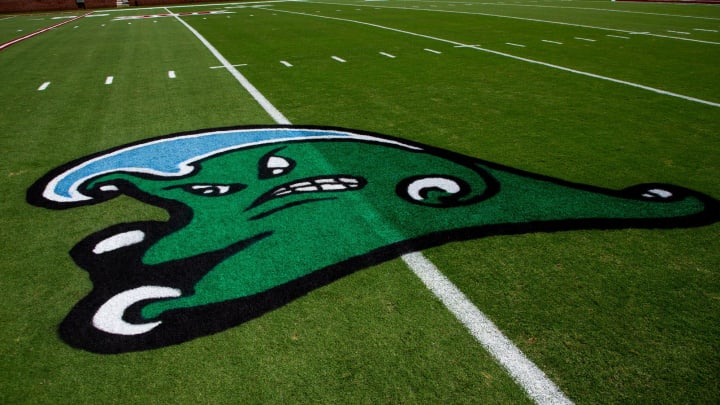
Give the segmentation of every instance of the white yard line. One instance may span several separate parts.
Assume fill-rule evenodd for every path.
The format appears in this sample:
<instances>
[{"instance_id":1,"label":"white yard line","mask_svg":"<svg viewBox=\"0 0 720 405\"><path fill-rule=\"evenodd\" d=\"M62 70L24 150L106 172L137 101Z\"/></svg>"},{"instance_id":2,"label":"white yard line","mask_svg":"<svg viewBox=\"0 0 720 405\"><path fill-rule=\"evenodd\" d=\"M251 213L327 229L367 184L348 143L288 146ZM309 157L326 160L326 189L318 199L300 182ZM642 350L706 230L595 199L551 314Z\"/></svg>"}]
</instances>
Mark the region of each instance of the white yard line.
<instances>
[{"instance_id":1,"label":"white yard line","mask_svg":"<svg viewBox=\"0 0 720 405\"><path fill-rule=\"evenodd\" d=\"M720 108L720 103L709 101L640 84L587 72L545 62L539 61L481 47L474 46L467 48L492 54L546 67L584 76L607 81L640 89L651 92L681 99L714 107ZM273 9L274 12L280 12L310 17L340 21L372 27L380 29L404 34L432 40L453 45L467 45L460 42L399 29L362 21L297 12L277 9Z\"/></svg>"},{"instance_id":2,"label":"white yard line","mask_svg":"<svg viewBox=\"0 0 720 405\"><path fill-rule=\"evenodd\" d=\"M218 69L225 68L225 66L211 66L210 69ZM234 64L231 66L238 67L247 66L247 64Z\"/></svg>"},{"instance_id":3,"label":"white yard line","mask_svg":"<svg viewBox=\"0 0 720 405\"><path fill-rule=\"evenodd\" d=\"M277 124L290 124L289 120L267 100L263 94L256 88L211 44L196 30L177 15L173 16L186 27L215 57L251 95L275 121ZM170 13L169 8L165 8L166 12Z\"/></svg>"},{"instance_id":4,"label":"white yard line","mask_svg":"<svg viewBox=\"0 0 720 405\"><path fill-rule=\"evenodd\" d=\"M483 313L447 278L420 252L405 254L402 259L421 280L425 285L469 331L472 335L508 372L515 381L525 389L530 398L539 404L568 404L572 403L556 385L504 335L490 319Z\"/></svg>"},{"instance_id":5,"label":"white yard line","mask_svg":"<svg viewBox=\"0 0 720 405\"><path fill-rule=\"evenodd\" d=\"M356 6L369 7L385 9L392 9L433 12L484 16L534 22L551 24L584 28L616 32L629 34L642 35L695 42L716 45L720 45L720 42L700 40L696 39L648 33L646 32L641 33L633 31L604 27L595 26L583 24L579 24L556 21L505 15L486 13L449 10L429 9L410 7L388 6L371 5L356 4ZM309 1L309 3L317 4L338 5L343 3L338 3L314 1Z\"/></svg>"}]
</instances>

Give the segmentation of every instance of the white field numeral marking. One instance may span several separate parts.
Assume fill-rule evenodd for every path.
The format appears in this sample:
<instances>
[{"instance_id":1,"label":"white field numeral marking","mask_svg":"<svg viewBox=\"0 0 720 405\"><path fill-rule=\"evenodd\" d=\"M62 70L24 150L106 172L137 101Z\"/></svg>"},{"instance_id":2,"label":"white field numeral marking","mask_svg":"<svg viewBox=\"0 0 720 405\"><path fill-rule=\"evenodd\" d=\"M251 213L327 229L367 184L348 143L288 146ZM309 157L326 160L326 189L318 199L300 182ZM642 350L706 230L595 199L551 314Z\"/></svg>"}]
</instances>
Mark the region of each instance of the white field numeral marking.
<instances>
[{"instance_id":1,"label":"white field numeral marking","mask_svg":"<svg viewBox=\"0 0 720 405\"><path fill-rule=\"evenodd\" d=\"M44 91L49 86L51 82L49 81L42 83L38 88L37 90L40 91Z\"/></svg>"},{"instance_id":2,"label":"white field numeral marking","mask_svg":"<svg viewBox=\"0 0 720 405\"><path fill-rule=\"evenodd\" d=\"M104 84L107 85L111 85L113 83L114 77L112 76L108 76L106 79Z\"/></svg>"}]
</instances>

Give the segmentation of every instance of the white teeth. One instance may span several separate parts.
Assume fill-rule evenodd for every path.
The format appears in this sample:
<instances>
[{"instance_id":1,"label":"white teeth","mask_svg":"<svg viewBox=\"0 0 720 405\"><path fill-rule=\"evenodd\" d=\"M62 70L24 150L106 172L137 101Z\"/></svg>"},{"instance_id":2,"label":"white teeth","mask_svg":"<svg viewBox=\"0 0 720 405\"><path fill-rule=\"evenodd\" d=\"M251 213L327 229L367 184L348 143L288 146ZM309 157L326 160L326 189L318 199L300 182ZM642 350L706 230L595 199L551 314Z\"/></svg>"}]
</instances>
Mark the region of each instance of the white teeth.
<instances>
[{"instance_id":1,"label":"white teeth","mask_svg":"<svg viewBox=\"0 0 720 405\"><path fill-rule=\"evenodd\" d=\"M357 179L349 178L317 178L319 179L306 180L281 187L272 192L273 197L279 197L295 193L326 191L342 191L360 188L360 183Z\"/></svg>"},{"instance_id":2,"label":"white teeth","mask_svg":"<svg viewBox=\"0 0 720 405\"><path fill-rule=\"evenodd\" d=\"M348 188L344 185L340 184L324 184L320 186L323 191L325 191L346 190Z\"/></svg>"},{"instance_id":3,"label":"white teeth","mask_svg":"<svg viewBox=\"0 0 720 405\"><path fill-rule=\"evenodd\" d=\"M306 186L304 187L299 187L294 189L294 191L305 192L311 192L320 190L317 187L313 186Z\"/></svg>"}]
</instances>

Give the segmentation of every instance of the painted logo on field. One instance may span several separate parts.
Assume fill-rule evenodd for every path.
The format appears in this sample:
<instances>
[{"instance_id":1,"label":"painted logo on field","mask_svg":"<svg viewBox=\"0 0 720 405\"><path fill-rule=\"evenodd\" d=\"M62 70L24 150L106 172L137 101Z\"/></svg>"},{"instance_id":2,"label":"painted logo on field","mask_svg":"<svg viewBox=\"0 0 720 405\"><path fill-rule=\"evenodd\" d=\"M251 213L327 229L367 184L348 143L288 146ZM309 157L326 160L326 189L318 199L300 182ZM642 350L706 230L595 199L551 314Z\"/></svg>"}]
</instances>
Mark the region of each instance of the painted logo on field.
<instances>
[{"instance_id":1,"label":"painted logo on field","mask_svg":"<svg viewBox=\"0 0 720 405\"><path fill-rule=\"evenodd\" d=\"M121 194L167 210L170 220L121 223L95 233L82 240L69 252L78 266L88 271L94 289L72 309L60 326L60 336L72 346L99 353L115 353L163 347L215 333L251 320L352 272L415 251L451 242L495 235L579 229L696 227L719 220L719 201L697 192L664 184L644 184L617 191L582 185L526 172L414 142L361 131L321 127L272 126L231 128L176 134L116 148L73 161L48 173L28 190L29 203L57 210L100 203Z\"/></svg>"}]
</instances>

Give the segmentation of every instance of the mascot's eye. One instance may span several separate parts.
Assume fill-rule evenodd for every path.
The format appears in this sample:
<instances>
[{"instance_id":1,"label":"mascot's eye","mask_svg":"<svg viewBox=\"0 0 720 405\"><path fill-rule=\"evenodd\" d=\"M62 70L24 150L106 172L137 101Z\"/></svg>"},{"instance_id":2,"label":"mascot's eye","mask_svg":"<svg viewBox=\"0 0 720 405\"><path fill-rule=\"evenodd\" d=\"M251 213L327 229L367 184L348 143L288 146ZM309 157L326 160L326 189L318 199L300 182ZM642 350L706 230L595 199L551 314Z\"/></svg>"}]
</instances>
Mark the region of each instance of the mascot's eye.
<instances>
[{"instance_id":1,"label":"mascot's eye","mask_svg":"<svg viewBox=\"0 0 720 405\"><path fill-rule=\"evenodd\" d=\"M195 195L211 197L222 196L237 192L247 187L246 185L242 184L190 184L186 185L173 186L165 188L166 190L178 188Z\"/></svg>"},{"instance_id":2,"label":"mascot's eye","mask_svg":"<svg viewBox=\"0 0 720 405\"><path fill-rule=\"evenodd\" d=\"M403 198L413 203L423 205L437 207L450 207L464 205L475 201L470 201L463 198L469 195L471 191L471 187L464 181L456 177L441 175L428 175L408 178L399 183L396 189L397 194Z\"/></svg>"},{"instance_id":3,"label":"mascot's eye","mask_svg":"<svg viewBox=\"0 0 720 405\"><path fill-rule=\"evenodd\" d=\"M288 173L295 167L296 163L292 159L281 157L275 154L284 148L280 148L272 151L265 155L259 162L259 179L265 179L280 176Z\"/></svg>"}]
</instances>

